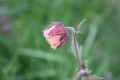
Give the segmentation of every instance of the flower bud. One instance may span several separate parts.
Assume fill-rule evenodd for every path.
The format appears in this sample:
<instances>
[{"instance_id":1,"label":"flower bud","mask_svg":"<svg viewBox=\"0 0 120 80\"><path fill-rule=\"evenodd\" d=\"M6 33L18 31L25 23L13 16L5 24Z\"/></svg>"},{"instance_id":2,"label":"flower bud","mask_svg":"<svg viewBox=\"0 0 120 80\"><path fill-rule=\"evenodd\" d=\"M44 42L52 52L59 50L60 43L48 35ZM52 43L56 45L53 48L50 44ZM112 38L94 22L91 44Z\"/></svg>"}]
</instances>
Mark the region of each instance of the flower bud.
<instances>
[{"instance_id":1,"label":"flower bud","mask_svg":"<svg viewBox=\"0 0 120 80\"><path fill-rule=\"evenodd\" d=\"M43 32L43 34L48 43L51 45L51 48L55 49L61 46L67 42L69 37L67 32L66 31L66 30L62 24L63 23L57 22L53 22L51 26L47 27Z\"/></svg>"}]
</instances>

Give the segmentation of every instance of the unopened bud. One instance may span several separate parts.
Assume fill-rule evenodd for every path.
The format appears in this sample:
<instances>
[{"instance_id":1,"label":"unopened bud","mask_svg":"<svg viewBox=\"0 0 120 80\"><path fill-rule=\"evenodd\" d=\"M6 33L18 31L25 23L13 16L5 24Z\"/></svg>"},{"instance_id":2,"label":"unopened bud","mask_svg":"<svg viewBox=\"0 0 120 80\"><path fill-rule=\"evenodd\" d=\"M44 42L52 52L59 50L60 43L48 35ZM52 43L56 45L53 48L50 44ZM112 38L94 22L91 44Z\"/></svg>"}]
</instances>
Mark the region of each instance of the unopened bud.
<instances>
[{"instance_id":1,"label":"unopened bud","mask_svg":"<svg viewBox=\"0 0 120 80\"><path fill-rule=\"evenodd\" d=\"M51 48L55 49L63 45L67 42L69 37L67 32L63 25L61 24L63 23L57 22L53 22L52 25L51 25L44 30L43 33L44 36L47 41L51 46Z\"/></svg>"}]
</instances>

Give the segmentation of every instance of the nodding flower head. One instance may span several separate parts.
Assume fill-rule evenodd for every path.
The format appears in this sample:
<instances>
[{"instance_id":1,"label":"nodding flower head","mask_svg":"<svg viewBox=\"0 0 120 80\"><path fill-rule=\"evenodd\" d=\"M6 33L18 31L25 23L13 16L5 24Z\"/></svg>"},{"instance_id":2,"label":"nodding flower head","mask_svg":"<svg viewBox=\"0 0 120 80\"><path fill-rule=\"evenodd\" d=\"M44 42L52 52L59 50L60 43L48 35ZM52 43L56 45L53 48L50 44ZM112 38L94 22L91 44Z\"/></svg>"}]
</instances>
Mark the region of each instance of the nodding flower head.
<instances>
[{"instance_id":1,"label":"nodding flower head","mask_svg":"<svg viewBox=\"0 0 120 80\"><path fill-rule=\"evenodd\" d=\"M62 24L63 23L57 22L53 22L52 25L48 26L43 32L43 34L48 43L51 45L51 48L55 49L63 45L67 42L69 37L67 32L66 31L66 30Z\"/></svg>"}]
</instances>

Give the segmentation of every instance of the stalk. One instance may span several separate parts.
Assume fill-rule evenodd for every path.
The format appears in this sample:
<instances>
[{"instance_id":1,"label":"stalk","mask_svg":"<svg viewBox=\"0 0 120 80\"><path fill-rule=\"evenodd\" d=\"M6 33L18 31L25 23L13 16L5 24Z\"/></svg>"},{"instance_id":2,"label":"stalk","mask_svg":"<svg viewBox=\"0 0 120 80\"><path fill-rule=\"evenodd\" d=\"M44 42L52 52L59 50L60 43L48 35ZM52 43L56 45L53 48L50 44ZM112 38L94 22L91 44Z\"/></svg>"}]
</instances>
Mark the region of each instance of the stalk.
<instances>
[{"instance_id":1,"label":"stalk","mask_svg":"<svg viewBox=\"0 0 120 80\"><path fill-rule=\"evenodd\" d=\"M76 30L75 32L74 28L70 27L65 27L66 30L71 30L71 31L73 35L74 41L75 50L76 52L76 56L80 67L81 66L82 68L82 62L80 57L79 57L77 44L76 37Z\"/></svg>"}]
</instances>

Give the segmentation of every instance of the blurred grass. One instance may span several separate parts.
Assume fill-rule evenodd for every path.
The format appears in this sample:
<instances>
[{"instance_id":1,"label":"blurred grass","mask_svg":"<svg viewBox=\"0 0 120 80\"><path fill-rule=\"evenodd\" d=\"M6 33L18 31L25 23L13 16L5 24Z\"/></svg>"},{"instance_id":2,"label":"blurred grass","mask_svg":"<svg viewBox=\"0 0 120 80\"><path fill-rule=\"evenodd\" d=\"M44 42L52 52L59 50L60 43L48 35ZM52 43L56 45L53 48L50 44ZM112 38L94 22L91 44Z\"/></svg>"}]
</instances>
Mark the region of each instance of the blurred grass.
<instances>
[{"instance_id":1,"label":"blurred grass","mask_svg":"<svg viewBox=\"0 0 120 80\"><path fill-rule=\"evenodd\" d=\"M42 31L43 30L52 22L58 21L63 23L66 26L72 26L75 28L79 23L82 19L87 19L81 28L82 33L77 36L78 43L83 46L83 54L82 59L84 60L88 59L89 61L89 69L93 70L92 71L92 74L94 74L105 77L108 80L120 80L119 63L120 49L120 4L119 6L120 2L119 0L90 0L92 1L84 0L75 0L77 1L71 0L0 0L0 80L65 80L66 78L73 77L78 66L76 59L70 54L68 50L71 42L69 41L67 45L60 48L56 50L52 50L49 45L45 40L43 36ZM70 37L71 37L71 33L69 32L70 33Z\"/></svg>"}]
</instances>

